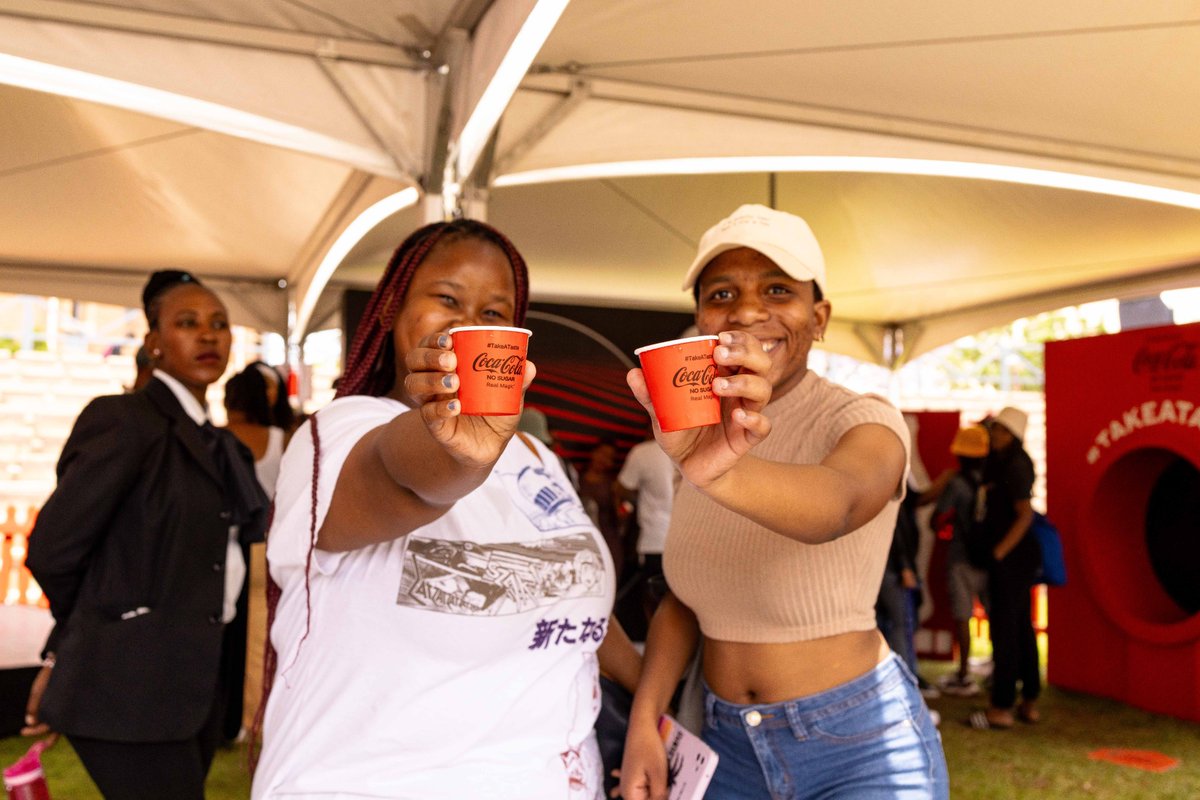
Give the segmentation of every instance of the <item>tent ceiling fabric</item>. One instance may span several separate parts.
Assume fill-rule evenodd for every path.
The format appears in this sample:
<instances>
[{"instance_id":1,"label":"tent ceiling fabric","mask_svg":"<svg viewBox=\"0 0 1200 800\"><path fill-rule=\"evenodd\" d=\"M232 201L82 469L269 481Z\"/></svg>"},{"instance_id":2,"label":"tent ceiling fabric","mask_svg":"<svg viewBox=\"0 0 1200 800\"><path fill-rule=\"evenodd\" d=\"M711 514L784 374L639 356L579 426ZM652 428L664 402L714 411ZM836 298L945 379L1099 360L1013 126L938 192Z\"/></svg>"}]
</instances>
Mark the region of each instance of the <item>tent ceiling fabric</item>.
<instances>
[{"instance_id":1,"label":"tent ceiling fabric","mask_svg":"<svg viewBox=\"0 0 1200 800\"><path fill-rule=\"evenodd\" d=\"M1192 3L1157 2L1098 5L1087 0L1048 3L1020 0L999 9L944 0L912 5L758 0L748 6L716 0L682 0L655 3L619 1L572 3L538 59L538 73L526 80L530 92L558 80L594 81L598 105L605 95L634 97L646 114L641 125L605 129L606 152L614 149L613 134L624 144L654 130L655 114L683 109L746 108L745 120L808 122L852 133L877 133L934 144L976 144L1039 156L1072 158L1134 168L1144 164L1195 179L1200 177L1195 131L1200 121L1192 81L1200 65L1200 10ZM690 131L711 154L754 152L762 147L751 137L729 137L712 153L712 125ZM575 154L564 152L561 142L547 153L532 152L519 164L586 163L588 143L576 139ZM802 130L787 152L809 153Z\"/></svg>"},{"instance_id":2,"label":"tent ceiling fabric","mask_svg":"<svg viewBox=\"0 0 1200 800\"><path fill-rule=\"evenodd\" d=\"M900 330L907 358L992 324L1066 304L1200 284L1200 109L1193 84L1200 69L1200 8L1190 1L1099 4L1086 0L982 6L939 0L919 5L777 0L572 0L503 114L495 141L486 214L526 252L536 300L679 310L691 305L678 280L705 228L743 202L769 202L807 218L827 253L835 325L827 344L835 351L886 362L885 335ZM0 189L0 292L58 284L67 294L90 274L106 294L134 291L148 269L177 264L245 288L246 320L282 331L288 316L277 281L304 288L338 235L373 201L411 185L437 192L447 133L439 124L448 78L438 73L458 30L479 38L478 52L453 64L494 63L534 0L212 0L111 0L104 2L0 0L0 84ZM1118 180L1195 194L1194 207L994 180L845 171L777 172L774 180L759 167L725 174L668 175L664 159L741 157L885 157L999 165ZM313 318L329 319L340 286L371 284L397 243L430 213L416 206L392 215L350 249ZM151 99L94 102L83 93L4 74L11 56L157 90ZM635 161L646 175L565 180L561 169ZM487 75L458 79L467 112Z\"/></svg>"},{"instance_id":3,"label":"tent ceiling fabric","mask_svg":"<svg viewBox=\"0 0 1200 800\"><path fill-rule=\"evenodd\" d=\"M276 331L287 330L287 297L276 288L278 280L294 280L294 264L340 191L357 171L337 162L92 103L0 86L0 107L21 112L0 117L0 196L4 197L0 245L0 291L35 291L29 276L45 272L39 293L97 299L136 307L147 272L163 267L183 268L231 284L266 286L271 302L236 315L238 322ZM103 292L95 292L88 277L102 277ZM400 188L397 182L378 177L380 184Z\"/></svg>"}]
</instances>

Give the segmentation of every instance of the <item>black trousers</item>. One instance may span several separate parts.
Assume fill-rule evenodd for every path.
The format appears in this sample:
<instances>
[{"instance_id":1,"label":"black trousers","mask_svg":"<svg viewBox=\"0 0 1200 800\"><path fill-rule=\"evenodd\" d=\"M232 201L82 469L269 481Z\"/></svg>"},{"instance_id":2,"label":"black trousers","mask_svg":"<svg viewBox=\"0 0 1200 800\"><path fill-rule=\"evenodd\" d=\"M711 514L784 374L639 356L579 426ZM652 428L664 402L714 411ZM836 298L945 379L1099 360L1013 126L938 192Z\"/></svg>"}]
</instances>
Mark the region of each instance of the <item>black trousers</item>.
<instances>
[{"instance_id":1,"label":"black trousers","mask_svg":"<svg viewBox=\"0 0 1200 800\"><path fill-rule=\"evenodd\" d=\"M106 800L204 800L206 778L222 735L222 726L228 691L222 680L211 710L203 726L195 736L183 741L141 743L127 743L68 735L69 740L88 773Z\"/></svg>"},{"instance_id":2,"label":"black trousers","mask_svg":"<svg viewBox=\"0 0 1200 800\"><path fill-rule=\"evenodd\" d=\"M997 708L1008 709L1015 705L1017 697L1017 682L1021 683L1021 697L1029 703L1037 699L1041 689L1036 634L1033 624L1031 594L1039 553L1032 538L1028 536L1004 560L993 564L989 572L989 593L990 597L989 624L992 643L994 668L992 677L991 704Z\"/></svg>"}]
</instances>

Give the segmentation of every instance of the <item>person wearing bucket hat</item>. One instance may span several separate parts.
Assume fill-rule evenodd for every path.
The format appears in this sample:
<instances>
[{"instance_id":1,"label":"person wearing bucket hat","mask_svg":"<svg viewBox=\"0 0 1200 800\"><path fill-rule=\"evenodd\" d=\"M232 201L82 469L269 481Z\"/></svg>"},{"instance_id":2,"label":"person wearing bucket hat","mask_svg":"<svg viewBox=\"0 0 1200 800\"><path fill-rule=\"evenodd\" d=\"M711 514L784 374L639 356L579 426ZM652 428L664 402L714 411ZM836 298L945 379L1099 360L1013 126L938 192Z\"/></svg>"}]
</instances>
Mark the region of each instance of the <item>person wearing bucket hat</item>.
<instances>
[{"instance_id":1,"label":"person wearing bucket hat","mask_svg":"<svg viewBox=\"0 0 1200 800\"><path fill-rule=\"evenodd\" d=\"M890 650L876 626L875 603L905 486L911 436L899 412L882 398L856 394L808 370L809 351L824 335L831 313L823 254L811 229L800 217L758 205L745 205L704 233L683 284L695 297L698 332L719 336L713 392L722 398L722 419L715 425L654 434L683 477L675 498L663 557L670 591L652 619L641 677L632 710L621 777L622 795L629 800L665 796L668 768L657 725L698 646L704 680L702 737L720 756L708 797L822 796L830 794L947 798L948 780L939 736L910 671ZM637 399L655 416L642 372L634 368L627 379ZM877 737L877 719L905 719L904 735ZM797 736L795 730L836 730L832 737Z\"/></svg>"},{"instance_id":2,"label":"person wearing bucket hat","mask_svg":"<svg viewBox=\"0 0 1200 800\"><path fill-rule=\"evenodd\" d=\"M1004 407L992 420L993 426L997 425L1001 426L1002 432L1023 443L1028 418L1026 413L1013 407ZM995 430L994 426L989 430Z\"/></svg>"},{"instance_id":3,"label":"person wearing bucket hat","mask_svg":"<svg viewBox=\"0 0 1200 800\"><path fill-rule=\"evenodd\" d=\"M986 505L981 528L988 551L989 628L992 641L994 666L989 708L971 713L968 722L975 728L1011 728L1015 720L1034 723L1041 717L1036 705L1041 689L1036 633L1033 627L1030 591L1035 581L1041 555L1036 538L1028 534L1034 513L1031 503L1035 474L1033 462L1023 445L1028 419L1026 412L1007 406L990 421L989 432L991 451L985 466L983 482L986 490ZM1020 701L1018 705L1018 682L1020 686Z\"/></svg>"},{"instance_id":4,"label":"person wearing bucket hat","mask_svg":"<svg viewBox=\"0 0 1200 800\"><path fill-rule=\"evenodd\" d=\"M973 614L976 597L987 608L987 572L972 563L971 553L980 537L975 518L984 463L989 451L989 437L987 429L978 424L960 428L956 433L949 449L957 457L958 467L936 483L944 485L937 497L932 518L935 528L940 531L950 528L950 536L946 550L946 583L951 615L955 622L954 634L958 652L958 672L940 685L950 695L971 696L980 691L969 675L970 634L969 623Z\"/></svg>"},{"instance_id":5,"label":"person wearing bucket hat","mask_svg":"<svg viewBox=\"0 0 1200 800\"><path fill-rule=\"evenodd\" d=\"M528 307L528 275L524 259L509 239L485 222L461 219L424 225L399 244L372 294L350 347L336 398L296 430L285 452L276 484L276 512L267 541L269 640L260 717L264 744L251 789L255 798L418 797L434 800L599 797L602 783L601 757L593 730L598 713L600 671L632 690L641 658L611 617L616 581L612 558L555 455L541 441L517 432L520 413L465 416L451 328L466 326L490 329L521 326ZM476 371L515 380L522 397L536 372L510 341L500 341L502 368L475 358Z\"/></svg>"}]
</instances>

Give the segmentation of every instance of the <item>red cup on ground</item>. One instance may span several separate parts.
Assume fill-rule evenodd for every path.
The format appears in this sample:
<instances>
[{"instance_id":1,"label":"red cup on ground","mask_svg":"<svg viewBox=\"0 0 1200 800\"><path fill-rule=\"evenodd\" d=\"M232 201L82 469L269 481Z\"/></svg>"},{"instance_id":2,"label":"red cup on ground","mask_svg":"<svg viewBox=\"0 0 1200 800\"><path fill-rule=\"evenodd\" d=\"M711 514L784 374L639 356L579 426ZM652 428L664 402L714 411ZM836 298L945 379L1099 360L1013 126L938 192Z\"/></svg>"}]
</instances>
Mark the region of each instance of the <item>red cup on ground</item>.
<instances>
[{"instance_id":1,"label":"red cup on ground","mask_svg":"<svg viewBox=\"0 0 1200 800\"><path fill-rule=\"evenodd\" d=\"M40 759L42 753L48 746L47 740L41 740L32 745L25 755L14 764L3 770L3 782L9 800L51 800Z\"/></svg>"},{"instance_id":2,"label":"red cup on ground","mask_svg":"<svg viewBox=\"0 0 1200 800\"><path fill-rule=\"evenodd\" d=\"M468 415L514 415L520 413L523 384L523 378L529 338L533 332L523 328L496 326L466 326L449 329L457 359L456 373L459 378L458 398L461 405L461 413Z\"/></svg>"},{"instance_id":3,"label":"red cup on ground","mask_svg":"<svg viewBox=\"0 0 1200 800\"><path fill-rule=\"evenodd\" d=\"M668 432L720 423L721 418L720 399L712 392L712 385L717 370L712 354L718 340L718 336L698 336L664 342L639 348L635 352L640 360L648 389L661 430Z\"/></svg>"}]
</instances>

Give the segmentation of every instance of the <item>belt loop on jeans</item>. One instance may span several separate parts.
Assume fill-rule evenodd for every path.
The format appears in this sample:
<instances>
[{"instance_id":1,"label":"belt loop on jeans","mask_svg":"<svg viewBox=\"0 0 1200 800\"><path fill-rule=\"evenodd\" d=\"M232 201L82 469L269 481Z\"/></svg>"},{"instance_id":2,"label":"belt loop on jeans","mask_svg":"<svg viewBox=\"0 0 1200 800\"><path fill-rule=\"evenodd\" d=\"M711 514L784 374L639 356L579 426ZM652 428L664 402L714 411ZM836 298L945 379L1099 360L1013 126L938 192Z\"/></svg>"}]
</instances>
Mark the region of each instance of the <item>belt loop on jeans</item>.
<instances>
[{"instance_id":1,"label":"belt loop on jeans","mask_svg":"<svg viewBox=\"0 0 1200 800\"><path fill-rule=\"evenodd\" d=\"M795 739L802 741L810 738L797 703L792 702L784 704L784 707L788 722Z\"/></svg>"},{"instance_id":2,"label":"belt loop on jeans","mask_svg":"<svg viewBox=\"0 0 1200 800\"><path fill-rule=\"evenodd\" d=\"M718 728L715 711L716 697L712 690L706 686L704 692L705 714L705 723L707 727L714 730Z\"/></svg>"}]
</instances>

